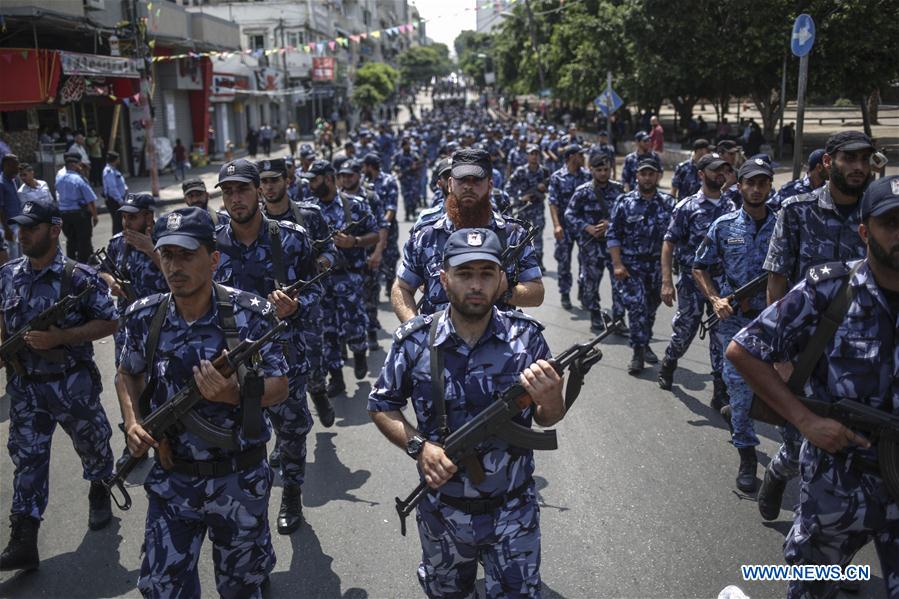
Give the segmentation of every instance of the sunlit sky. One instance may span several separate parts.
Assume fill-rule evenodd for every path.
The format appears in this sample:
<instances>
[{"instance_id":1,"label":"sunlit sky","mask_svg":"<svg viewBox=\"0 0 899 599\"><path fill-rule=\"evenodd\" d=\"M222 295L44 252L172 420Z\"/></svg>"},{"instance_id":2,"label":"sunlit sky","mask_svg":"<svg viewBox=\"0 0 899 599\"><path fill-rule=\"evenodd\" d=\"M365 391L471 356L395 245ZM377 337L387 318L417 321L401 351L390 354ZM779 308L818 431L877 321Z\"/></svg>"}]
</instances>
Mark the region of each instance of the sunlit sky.
<instances>
[{"instance_id":1,"label":"sunlit sky","mask_svg":"<svg viewBox=\"0 0 899 599\"><path fill-rule=\"evenodd\" d=\"M422 17L427 20L426 29L427 35L436 42L445 43L453 53L453 42L458 34L464 30L476 30L476 23L475 0L410 0L410 4L416 5Z\"/></svg>"}]
</instances>

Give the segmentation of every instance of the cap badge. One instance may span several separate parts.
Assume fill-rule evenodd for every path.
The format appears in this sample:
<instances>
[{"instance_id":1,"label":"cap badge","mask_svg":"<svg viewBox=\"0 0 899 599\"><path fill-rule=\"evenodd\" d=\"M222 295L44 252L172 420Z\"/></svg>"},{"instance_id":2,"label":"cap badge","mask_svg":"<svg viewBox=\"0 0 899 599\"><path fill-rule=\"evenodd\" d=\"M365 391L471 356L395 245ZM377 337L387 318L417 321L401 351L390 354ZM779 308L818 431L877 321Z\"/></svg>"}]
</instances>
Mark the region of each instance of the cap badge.
<instances>
[{"instance_id":1,"label":"cap badge","mask_svg":"<svg viewBox=\"0 0 899 599\"><path fill-rule=\"evenodd\" d=\"M236 170L236 168L233 164L228 167L227 172L230 175L234 174Z\"/></svg>"},{"instance_id":2,"label":"cap badge","mask_svg":"<svg viewBox=\"0 0 899 599\"><path fill-rule=\"evenodd\" d=\"M173 213L168 216L166 224L166 229L169 231L174 231L179 229L181 224L182 219L182 215L177 213Z\"/></svg>"},{"instance_id":3,"label":"cap badge","mask_svg":"<svg viewBox=\"0 0 899 599\"><path fill-rule=\"evenodd\" d=\"M481 232L476 231L468 233L467 238L467 242L469 246L477 247L483 245L483 237Z\"/></svg>"},{"instance_id":4,"label":"cap badge","mask_svg":"<svg viewBox=\"0 0 899 599\"><path fill-rule=\"evenodd\" d=\"M27 214L31 212L33 208L33 204L29 202L25 204L22 211Z\"/></svg>"},{"instance_id":5,"label":"cap badge","mask_svg":"<svg viewBox=\"0 0 899 599\"><path fill-rule=\"evenodd\" d=\"M269 170L271 169L271 164L269 161L265 161L263 166L264 170L268 171Z\"/></svg>"},{"instance_id":6,"label":"cap badge","mask_svg":"<svg viewBox=\"0 0 899 599\"><path fill-rule=\"evenodd\" d=\"M891 188L891 193L894 195L899 195L899 178L895 178L890 181Z\"/></svg>"},{"instance_id":7,"label":"cap badge","mask_svg":"<svg viewBox=\"0 0 899 599\"><path fill-rule=\"evenodd\" d=\"M765 164L763 160L759 158L757 158L756 157L755 162L758 166L762 166Z\"/></svg>"}]
</instances>

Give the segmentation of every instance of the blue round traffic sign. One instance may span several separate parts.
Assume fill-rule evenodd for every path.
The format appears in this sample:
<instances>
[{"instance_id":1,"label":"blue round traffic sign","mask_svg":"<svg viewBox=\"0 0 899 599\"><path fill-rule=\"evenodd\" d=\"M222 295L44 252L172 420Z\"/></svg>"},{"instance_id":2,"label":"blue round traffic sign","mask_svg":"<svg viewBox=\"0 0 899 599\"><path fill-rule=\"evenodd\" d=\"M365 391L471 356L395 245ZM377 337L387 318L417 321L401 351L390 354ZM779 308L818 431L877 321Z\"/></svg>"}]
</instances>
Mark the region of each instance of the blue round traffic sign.
<instances>
[{"instance_id":1,"label":"blue round traffic sign","mask_svg":"<svg viewBox=\"0 0 899 599\"><path fill-rule=\"evenodd\" d=\"M804 13L798 16L794 23L791 36L791 50L794 55L800 57L807 55L811 51L815 38L815 25L811 16Z\"/></svg>"}]
</instances>

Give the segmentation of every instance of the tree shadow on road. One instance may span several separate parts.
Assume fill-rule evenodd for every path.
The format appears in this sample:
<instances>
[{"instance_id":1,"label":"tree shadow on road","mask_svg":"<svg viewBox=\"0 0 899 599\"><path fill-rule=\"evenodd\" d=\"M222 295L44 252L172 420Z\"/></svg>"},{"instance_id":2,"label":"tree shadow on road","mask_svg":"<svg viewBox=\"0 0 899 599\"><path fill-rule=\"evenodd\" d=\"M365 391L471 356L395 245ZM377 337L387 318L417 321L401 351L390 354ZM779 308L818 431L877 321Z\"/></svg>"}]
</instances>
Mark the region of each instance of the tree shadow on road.
<instances>
[{"instance_id":1,"label":"tree shadow on road","mask_svg":"<svg viewBox=\"0 0 899 599\"><path fill-rule=\"evenodd\" d=\"M333 440L338 434L329 432L316 433L316 444L314 458L314 462L307 465L307 472L306 481L303 486L303 504L309 507L320 507L331 501L339 500L366 503L372 506L377 506L380 502L362 499L349 492L361 488L371 476L371 472L367 470L360 470L352 471L339 460L336 447Z\"/></svg>"},{"instance_id":2,"label":"tree shadow on road","mask_svg":"<svg viewBox=\"0 0 899 599\"><path fill-rule=\"evenodd\" d=\"M114 516L108 527L99 531L86 531L84 538L76 550L41 561L39 571L19 574L0 584L0 597L24 597L45 596L74 598L87 597L115 597L136 594L139 570L130 571L121 566L119 547L123 540L120 532L121 520ZM52 533L49 528L43 531L45 546L51 542L47 537ZM130 548L137 548L135 544L125 544ZM141 538L144 531L138 531Z\"/></svg>"},{"instance_id":3,"label":"tree shadow on road","mask_svg":"<svg viewBox=\"0 0 899 599\"><path fill-rule=\"evenodd\" d=\"M266 597L320 597L354 599L366 599L369 595L365 590L358 588L351 588L341 593L341 578L332 570L333 558L324 552L314 529L307 523L290 536L292 552L290 564L287 571L273 573L270 577L270 585ZM278 556L281 560L286 556Z\"/></svg>"}]
</instances>

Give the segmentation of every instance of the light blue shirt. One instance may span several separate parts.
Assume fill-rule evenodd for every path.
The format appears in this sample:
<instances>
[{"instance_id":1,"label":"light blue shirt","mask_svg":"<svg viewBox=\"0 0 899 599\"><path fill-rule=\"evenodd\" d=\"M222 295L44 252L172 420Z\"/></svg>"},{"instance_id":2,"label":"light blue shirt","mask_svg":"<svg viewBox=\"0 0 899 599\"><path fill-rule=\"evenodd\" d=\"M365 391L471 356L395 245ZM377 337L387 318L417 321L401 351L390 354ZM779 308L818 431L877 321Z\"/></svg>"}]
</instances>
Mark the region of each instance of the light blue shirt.
<instances>
[{"instance_id":1,"label":"light blue shirt","mask_svg":"<svg viewBox=\"0 0 899 599\"><path fill-rule=\"evenodd\" d=\"M77 172L66 169L66 171L56 178L56 190L60 212L75 211L88 204L95 202L97 198L93 190L90 186Z\"/></svg>"},{"instance_id":2,"label":"light blue shirt","mask_svg":"<svg viewBox=\"0 0 899 599\"><path fill-rule=\"evenodd\" d=\"M128 189L123 176L119 170L111 165L107 164L104 169L103 174L103 191L106 197L121 205L123 202Z\"/></svg>"},{"instance_id":3,"label":"light blue shirt","mask_svg":"<svg viewBox=\"0 0 899 599\"><path fill-rule=\"evenodd\" d=\"M37 187L33 188L24 183L19 187L18 192L19 200L23 203L34 200L43 200L55 203L55 199L51 195L48 185L45 181L35 179Z\"/></svg>"}]
</instances>

